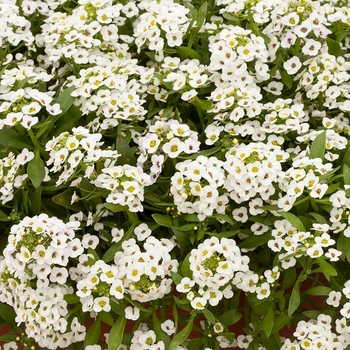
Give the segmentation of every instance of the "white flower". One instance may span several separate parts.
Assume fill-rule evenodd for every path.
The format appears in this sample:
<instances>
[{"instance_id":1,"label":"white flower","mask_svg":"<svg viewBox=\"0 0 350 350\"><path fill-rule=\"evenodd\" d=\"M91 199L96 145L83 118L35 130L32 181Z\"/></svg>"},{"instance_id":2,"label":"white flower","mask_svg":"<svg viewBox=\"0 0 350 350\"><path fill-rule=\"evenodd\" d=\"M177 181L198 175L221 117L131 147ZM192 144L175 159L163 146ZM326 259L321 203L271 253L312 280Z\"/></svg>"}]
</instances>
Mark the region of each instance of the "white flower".
<instances>
[{"instance_id":1,"label":"white flower","mask_svg":"<svg viewBox=\"0 0 350 350\"><path fill-rule=\"evenodd\" d=\"M131 320L136 321L140 316L140 310L136 307L129 306L125 308L125 318Z\"/></svg>"},{"instance_id":2,"label":"white flower","mask_svg":"<svg viewBox=\"0 0 350 350\"><path fill-rule=\"evenodd\" d=\"M297 73L301 67L302 65L299 58L300 57L294 56L293 57L286 61L283 65L284 69L286 70L289 75L293 75Z\"/></svg>"}]
</instances>

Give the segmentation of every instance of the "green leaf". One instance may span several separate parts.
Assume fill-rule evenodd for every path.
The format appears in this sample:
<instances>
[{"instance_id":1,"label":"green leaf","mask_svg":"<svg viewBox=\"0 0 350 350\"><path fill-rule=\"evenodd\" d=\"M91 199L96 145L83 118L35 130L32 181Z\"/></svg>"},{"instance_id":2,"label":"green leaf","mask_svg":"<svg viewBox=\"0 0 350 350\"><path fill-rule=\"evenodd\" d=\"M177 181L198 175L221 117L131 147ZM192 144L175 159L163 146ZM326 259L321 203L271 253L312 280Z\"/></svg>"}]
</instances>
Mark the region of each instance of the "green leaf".
<instances>
[{"instance_id":1,"label":"green leaf","mask_svg":"<svg viewBox=\"0 0 350 350\"><path fill-rule=\"evenodd\" d=\"M10 342L15 341L18 336L18 334L13 334L9 333L11 334L4 334L0 336L0 341L6 342ZM12 347L9 348L12 349Z\"/></svg>"},{"instance_id":2,"label":"green leaf","mask_svg":"<svg viewBox=\"0 0 350 350\"><path fill-rule=\"evenodd\" d=\"M318 135L314 140L311 145L310 152L310 158L321 158L323 161L326 148L326 132L324 131Z\"/></svg>"},{"instance_id":3,"label":"green leaf","mask_svg":"<svg viewBox=\"0 0 350 350\"><path fill-rule=\"evenodd\" d=\"M331 291L333 291L333 289L329 287L325 286L316 286L307 290L307 293L311 295L320 296L328 296Z\"/></svg>"},{"instance_id":4,"label":"green leaf","mask_svg":"<svg viewBox=\"0 0 350 350\"><path fill-rule=\"evenodd\" d=\"M239 321L242 317L242 314L238 312L237 313L237 309L234 309L227 311L218 317L218 319L223 326L226 327L230 325L232 325Z\"/></svg>"},{"instance_id":5,"label":"green leaf","mask_svg":"<svg viewBox=\"0 0 350 350\"><path fill-rule=\"evenodd\" d=\"M153 214L152 216L155 221L161 226L167 227L170 228L173 226L174 226L172 217L159 214Z\"/></svg>"},{"instance_id":6,"label":"green leaf","mask_svg":"<svg viewBox=\"0 0 350 350\"><path fill-rule=\"evenodd\" d=\"M336 56L337 57L341 55L341 50L342 52L340 45L337 41L334 40L329 37L327 37L326 40L326 42L328 46L328 52L332 55Z\"/></svg>"},{"instance_id":7,"label":"green leaf","mask_svg":"<svg viewBox=\"0 0 350 350\"><path fill-rule=\"evenodd\" d=\"M169 335L164 332L161 328L161 319L157 314L156 312L153 312L153 327L155 334L156 332L157 339L163 341L166 349L168 348L170 343L170 339Z\"/></svg>"},{"instance_id":8,"label":"green leaf","mask_svg":"<svg viewBox=\"0 0 350 350\"><path fill-rule=\"evenodd\" d=\"M275 316L274 311L274 305L275 304L271 303L270 307L264 318L262 322L262 328L264 332L266 337L269 338L271 334L274 324Z\"/></svg>"},{"instance_id":9,"label":"green leaf","mask_svg":"<svg viewBox=\"0 0 350 350\"><path fill-rule=\"evenodd\" d=\"M178 346L182 344L188 337L190 334L192 330L194 319L194 315L192 315L188 321L188 322L184 328L174 336L174 337L171 341L169 346L169 350L173 350Z\"/></svg>"},{"instance_id":10,"label":"green leaf","mask_svg":"<svg viewBox=\"0 0 350 350\"><path fill-rule=\"evenodd\" d=\"M117 160L116 164L121 165L127 164L132 165L136 165L136 160L134 151L130 148L129 144L126 140L124 136L120 135L118 135L116 139L116 149L120 155Z\"/></svg>"},{"instance_id":11,"label":"green leaf","mask_svg":"<svg viewBox=\"0 0 350 350\"><path fill-rule=\"evenodd\" d=\"M350 167L348 165L344 164L343 169L343 174L344 184L346 185L350 185Z\"/></svg>"},{"instance_id":12,"label":"green leaf","mask_svg":"<svg viewBox=\"0 0 350 350\"><path fill-rule=\"evenodd\" d=\"M101 316L101 321L108 325L112 327L114 324L114 320L112 314L108 312L102 311L98 314Z\"/></svg>"},{"instance_id":13,"label":"green leaf","mask_svg":"<svg viewBox=\"0 0 350 350\"><path fill-rule=\"evenodd\" d=\"M27 170L27 174L33 185L36 189L40 186L42 182L45 177L45 164L43 160L41 158L39 150L36 150L35 153L34 158L28 163Z\"/></svg>"},{"instance_id":14,"label":"green leaf","mask_svg":"<svg viewBox=\"0 0 350 350\"><path fill-rule=\"evenodd\" d=\"M320 266L320 267L314 270L313 272L318 273L323 273L327 280L329 281L331 276L337 276L338 273L336 269L322 257L316 259Z\"/></svg>"},{"instance_id":15,"label":"green leaf","mask_svg":"<svg viewBox=\"0 0 350 350\"><path fill-rule=\"evenodd\" d=\"M288 308L288 316L292 316L296 309L299 307L300 303L300 284L297 280L293 287L292 291Z\"/></svg>"},{"instance_id":16,"label":"green leaf","mask_svg":"<svg viewBox=\"0 0 350 350\"><path fill-rule=\"evenodd\" d=\"M350 260L350 238L346 237L343 233L340 233L340 234L337 241L337 249L342 252L342 256L343 260L345 257L349 262Z\"/></svg>"},{"instance_id":17,"label":"green leaf","mask_svg":"<svg viewBox=\"0 0 350 350\"><path fill-rule=\"evenodd\" d=\"M328 222L325 218L325 217L317 213L312 212L308 213L315 219L317 223L322 224L327 224Z\"/></svg>"},{"instance_id":18,"label":"green leaf","mask_svg":"<svg viewBox=\"0 0 350 350\"><path fill-rule=\"evenodd\" d=\"M29 142L22 136L11 128L5 128L0 130L0 145L17 149L21 149L26 148L30 150L33 150L34 148L31 142L27 143Z\"/></svg>"},{"instance_id":19,"label":"green leaf","mask_svg":"<svg viewBox=\"0 0 350 350\"><path fill-rule=\"evenodd\" d=\"M85 348L89 345L96 345L101 335L101 318L98 316L97 318L92 324L89 328L86 334L84 342L84 346Z\"/></svg>"},{"instance_id":20,"label":"green leaf","mask_svg":"<svg viewBox=\"0 0 350 350\"><path fill-rule=\"evenodd\" d=\"M70 86L72 87L69 87L59 94L59 96L55 99L53 103L58 103L62 112L57 116L54 117L58 118L57 117L65 114L73 104L76 98L72 96L71 95L73 91L75 91L76 88L74 86Z\"/></svg>"},{"instance_id":21,"label":"green leaf","mask_svg":"<svg viewBox=\"0 0 350 350\"><path fill-rule=\"evenodd\" d=\"M268 242L271 238L271 234L267 232L262 235L252 235L246 238L241 242L238 245L240 248L249 249L255 248L263 245Z\"/></svg>"},{"instance_id":22,"label":"green leaf","mask_svg":"<svg viewBox=\"0 0 350 350\"><path fill-rule=\"evenodd\" d=\"M213 218L220 219L224 221L233 226L235 223L233 221L228 215L216 213L211 216Z\"/></svg>"},{"instance_id":23,"label":"green leaf","mask_svg":"<svg viewBox=\"0 0 350 350\"><path fill-rule=\"evenodd\" d=\"M84 208L81 204L77 203L75 203L71 204L71 201L74 190L75 189L69 189L51 198L54 203L64 207L68 209L72 209L77 211L85 209Z\"/></svg>"},{"instance_id":24,"label":"green leaf","mask_svg":"<svg viewBox=\"0 0 350 350\"><path fill-rule=\"evenodd\" d=\"M280 315L276 317L272 331L272 333L276 333L280 331L291 319L288 315Z\"/></svg>"},{"instance_id":25,"label":"green leaf","mask_svg":"<svg viewBox=\"0 0 350 350\"><path fill-rule=\"evenodd\" d=\"M291 88L293 84L293 78L283 69L281 69L280 72L282 78L282 82L286 85L288 89L292 89Z\"/></svg>"},{"instance_id":26,"label":"green leaf","mask_svg":"<svg viewBox=\"0 0 350 350\"><path fill-rule=\"evenodd\" d=\"M126 320L125 316L119 316L117 321L116 321L109 334L108 341L108 350L118 350L119 346L121 345L125 328L126 324Z\"/></svg>"},{"instance_id":27,"label":"green leaf","mask_svg":"<svg viewBox=\"0 0 350 350\"><path fill-rule=\"evenodd\" d=\"M78 296L74 294L66 294L65 296L64 294L64 299L67 303L71 305L72 304L76 304L80 302L80 300L79 296Z\"/></svg>"},{"instance_id":28,"label":"green leaf","mask_svg":"<svg viewBox=\"0 0 350 350\"><path fill-rule=\"evenodd\" d=\"M212 101L207 100L203 100L199 99L197 96L193 99L192 103L201 110L204 111L206 111L212 109L214 106L212 102ZM198 154L197 155L198 157Z\"/></svg>"},{"instance_id":29,"label":"green leaf","mask_svg":"<svg viewBox=\"0 0 350 350\"><path fill-rule=\"evenodd\" d=\"M205 0L201 6L190 24L186 33L187 35L189 31L190 36L187 47L191 48L197 37L198 33L205 21L207 12L207 3Z\"/></svg>"},{"instance_id":30,"label":"green leaf","mask_svg":"<svg viewBox=\"0 0 350 350\"><path fill-rule=\"evenodd\" d=\"M183 60L188 58L193 59L198 59L200 62L202 59L202 57L197 51L190 48L179 46L181 47L177 47L177 50L179 55Z\"/></svg>"},{"instance_id":31,"label":"green leaf","mask_svg":"<svg viewBox=\"0 0 350 350\"><path fill-rule=\"evenodd\" d=\"M302 232L306 232L306 230L302 222L298 217L293 214L289 212L285 212L279 211L278 213L283 217L289 221L297 230Z\"/></svg>"},{"instance_id":32,"label":"green leaf","mask_svg":"<svg viewBox=\"0 0 350 350\"><path fill-rule=\"evenodd\" d=\"M183 277L179 274L172 271L170 272L171 276L171 277L176 285L180 284Z\"/></svg>"},{"instance_id":33,"label":"green leaf","mask_svg":"<svg viewBox=\"0 0 350 350\"><path fill-rule=\"evenodd\" d=\"M189 258L190 260L191 253L188 253L184 260L183 261L181 265L181 272L184 277L187 277L192 278L192 270L190 268L190 263Z\"/></svg>"},{"instance_id":34,"label":"green leaf","mask_svg":"<svg viewBox=\"0 0 350 350\"><path fill-rule=\"evenodd\" d=\"M0 317L4 320L9 324L13 325L17 322L15 322L16 314L12 307L6 304L2 303L0 303Z\"/></svg>"},{"instance_id":35,"label":"green leaf","mask_svg":"<svg viewBox=\"0 0 350 350\"><path fill-rule=\"evenodd\" d=\"M215 324L216 322L215 316L208 310L204 308L202 311L207 320L210 320L208 321L212 324Z\"/></svg>"}]
</instances>

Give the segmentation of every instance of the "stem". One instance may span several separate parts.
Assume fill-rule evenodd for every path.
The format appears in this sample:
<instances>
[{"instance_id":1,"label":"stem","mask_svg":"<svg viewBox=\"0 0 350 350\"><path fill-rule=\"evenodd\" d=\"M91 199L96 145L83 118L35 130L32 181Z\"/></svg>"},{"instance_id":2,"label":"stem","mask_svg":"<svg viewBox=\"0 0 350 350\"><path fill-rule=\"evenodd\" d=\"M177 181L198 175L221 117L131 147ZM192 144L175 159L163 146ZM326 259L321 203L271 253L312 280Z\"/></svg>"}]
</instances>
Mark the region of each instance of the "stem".
<instances>
[{"instance_id":1,"label":"stem","mask_svg":"<svg viewBox=\"0 0 350 350\"><path fill-rule=\"evenodd\" d=\"M46 154L46 153L42 146L39 143L36 137L31 129L29 129L27 130L33 144L37 150L39 150L41 157L42 155L44 159Z\"/></svg>"}]
</instances>

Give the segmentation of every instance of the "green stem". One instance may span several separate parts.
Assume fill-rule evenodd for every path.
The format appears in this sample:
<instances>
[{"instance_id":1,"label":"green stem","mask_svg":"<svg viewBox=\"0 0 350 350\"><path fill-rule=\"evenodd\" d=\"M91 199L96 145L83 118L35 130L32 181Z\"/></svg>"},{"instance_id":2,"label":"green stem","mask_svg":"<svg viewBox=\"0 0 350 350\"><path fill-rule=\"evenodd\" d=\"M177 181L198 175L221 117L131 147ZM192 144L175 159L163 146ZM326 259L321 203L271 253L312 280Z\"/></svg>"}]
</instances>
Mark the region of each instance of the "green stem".
<instances>
[{"instance_id":1,"label":"green stem","mask_svg":"<svg viewBox=\"0 0 350 350\"><path fill-rule=\"evenodd\" d=\"M41 146L36 137L31 129L29 129L27 130L33 144L38 151L39 149L40 154L44 159L46 155L46 152L42 146Z\"/></svg>"}]
</instances>

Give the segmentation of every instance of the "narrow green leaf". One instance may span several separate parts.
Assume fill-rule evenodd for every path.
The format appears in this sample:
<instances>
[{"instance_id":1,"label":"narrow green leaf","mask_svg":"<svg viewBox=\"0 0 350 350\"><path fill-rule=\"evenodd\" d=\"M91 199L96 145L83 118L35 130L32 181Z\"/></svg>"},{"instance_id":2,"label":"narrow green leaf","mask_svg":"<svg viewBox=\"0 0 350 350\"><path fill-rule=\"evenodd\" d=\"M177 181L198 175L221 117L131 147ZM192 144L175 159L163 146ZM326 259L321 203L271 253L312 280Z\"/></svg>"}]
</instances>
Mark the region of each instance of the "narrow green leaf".
<instances>
[{"instance_id":1,"label":"narrow green leaf","mask_svg":"<svg viewBox=\"0 0 350 350\"><path fill-rule=\"evenodd\" d=\"M181 47L177 47L177 52L178 50L179 55L183 60L186 59L190 58L191 59L197 59L200 61L202 60L202 56L195 50L185 47L179 46Z\"/></svg>"},{"instance_id":2,"label":"narrow green leaf","mask_svg":"<svg viewBox=\"0 0 350 350\"><path fill-rule=\"evenodd\" d=\"M79 296L78 296L74 294L67 294L64 296L64 300L69 304L75 304L80 302L80 300Z\"/></svg>"},{"instance_id":3,"label":"narrow green leaf","mask_svg":"<svg viewBox=\"0 0 350 350\"><path fill-rule=\"evenodd\" d=\"M210 320L208 321L212 324L215 324L216 322L215 316L208 310L204 308L202 311L207 320Z\"/></svg>"},{"instance_id":4,"label":"narrow green leaf","mask_svg":"<svg viewBox=\"0 0 350 350\"><path fill-rule=\"evenodd\" d=\"M242 250L242 248L246 249L250 249L255 248L259 246L261 246L268 242L271 238L271 234L270 233L266 233L262 235L252 235L248 237L238 244L238 245Z\"/></svg>"},{"instance_id":5,"label":"narrow green leaf","mask_svg":"<svg viewBox=\"0 0 350 350\"><path fill-rule=\"evenodd\" d=\"M118 350L118 349L122 342L124 331L126 324L126 320L125 316L119 316L118 319L113 326L109 334L108 341L108 350Z\"/></svg>"},{"instance_id":6,"label":"narrow green leaf","mask_svg":"<svg viewBox=\"0 0 350 350\"><path fill-rule=\"evenodd\" d=\"M161 226L162 226L166 227L171 228L173 225L174 227L173 220L170 216L167 216L159 214L153 214L152 216L155 221Z\"/></svg>"},{"instance_id":7,"label":"narrow green leaf","mask_svg":"<svg viewBox=\"0 0 350 350\"><path fill-rule=\"evenodd\" d=\"M176 285L180 284L183 277L179 274L172 271L169 273L171 273L171 277Z\"/></svg>"},{"instance_id":8,"label":"narrow green leaf","mask_svg":"<svg viewBox=\"0 0 350 350\"><path fill-rule=\"evenodd\" d=\"M34 158L28 163L27 170L27 174L33 185L36 189L40 186L42 182L45 177L45 164L43 160L41 158L39 150L36 150L35 153Z\"/></svg>"},{"instance_id":9,"label":"narrow green leaf","mask_svg":"<svg viewBox=\"0 0 350 350\"><path fill-rule=\"evenodd\" d=\"M4 320L9 324L15 324L16 322L15 323L16 314L12 307L6 304L2 303L0 303L0 317Z\"/></svg>"},{"instance_id":10,"label":"narrow green leaf","mask_svg":"<svg viewBox=\"0 0 350 350\"><path fill-rule=\"evenodd\" d=\"M285 212L279 211L278 213L283 217L289 221L297 230L302 232L306 232L306 230L302 222L298 217L293 214L289 212Z\"/></svg>"},{"instance_id":11,"label":"narrow green leaf","mask_svg":"<svg viewBox=\"0 0 350 350\"><path fill-rule=\"evenodd\" d=\"M164 332L161 328L161 320L159 316L158 316L156 312L153 312L153 327L155 334L156 332L157 339L163 341L166 349L168 348L170 343L170 339L169 335Z\"/></svg>"},{"instance_id":12,"label":"narrow green leaf","mask_svg":"<svg viewBox=\"0 0 350 350\"><path fill-rule=\"evenodd\" d=\"M317 258L317 262L319 263L319 268L316 269L312 272L319 273L317 272L323 273L323 274L329 282L331 276L337 276L338 273L336 269L322 257L321 258Z\"/></svg>"},{"instance_id":13,"label":"narrow green leaf","mask_svg":"<svg viewBox=\"0 0 350 350\"><path fill-rule=\"evenodd\" d=\"M238 312L237 313L237 309L231 309L222 314L223 315L218 316L218 319L222 325L226 327L230 325L232 325L239 321L242 318L242 314Z\"/></svg>"},{"instance_id":14,"label":"narrow green leaf","mask_svg":"<svg viewBox=\"0 0 350 350\"><path fill-rule=\"evenodd\" d=\"M9 147L8 146L12 148L19 149L28 148L29 150L33 150L34 148L30 140L28 143L28 140L12 129L10 128L5 128L0 130L0 145L1 145L5 147Z\"/></svg>"},{"instance_id":15,"label":"narrow green leaf","mask_svg":"<svg viewBox=\"0 0 350 350\"><path fill-rule=\"evenodd\" d=\"M318 135L313 141L311 145L310 152L310 158L319 158L323 159L324 157L325 152L326 148L326 132L324 131Z\"/></svg>"},{"instance_id":16,"label":"narrow green leaf","mask_svg":"<svg viewBox=\"0 0 350 350\"><path fill-rule=\"evenodd\" d=\"M136 160L134 151L130 148L129 143L126 141L124 136L120 135L118 135L116 139L116 149L120 155L117 159L117 163L115 164L122 165L127 164L132 165L136 165Z\"/></svg>"},{"instance_id":17,"label":"narrow green leaf","mask_svg":"<svg viewBox=\"0 0 350 350\"><path fill-rule=\"evenodd\" d=\"M59 96L55 99L53 103L58 103L60 106L61 111L60 116L65 114L73 104L76 98L71 95L72 93L76 88L74 86L70 86L72 87L69 87L59 94Z\"/></svg>"},{"instance_id":18,"label":"narrow green leaf","mask_svg":"<svg viewBox=\"0 0 350 350\"><path fill-rule=\"evenodd\" d=\"M96 345L99 340L101 333L101 320L99 316L97 318L92 324L89 328L86 334L86 336L84 341L84 345L85 349L88 345Z\"/></svg>"},{"instance_id":19,"label":"narrow green leaf","mask_svg":"<svg viewBox=\"0 0 350 350\"><path fill-rule=\"evenodd\" d=\"M271 303L270 307L264 318L262 322L262 328L264 332L266 337L269 338L271 334L274 324L275 317L274 310L274 305L275 304Z\"/></svg>"},{"instance_id":20,"label":"narrow green leaf","mask_svg":"<svg viewBox=\"0 0 350 350\"><path fill-rule=\"evenodd\" d=\"M191 48L197 37L198 33L205 21L207 12L207 3L205 0L197 12L193 22L194 24L190 31L190 36L187 47Z\"/></svg>"},{"instance_id":21,"label":"narrow green leaf","mask_svg":"<svg viewBox=\"0 0 350 350\"><path fill-rule=\"evenodd\" d=\"M312 212L308 213L315 219L317 223L322 224L327 224L328 222L325 218L325 217L317 213Z\"/></svg>"},{"instance_id":22,"label":"narrow green leaf","mask_svg":"<svg viewBox=\"0 0 350 350\"><path fill-rule=\"evenodd\" d=\"M280 71L282 79L282 81L287 87L289 89L292 87L293 83L293 78L283 69L280 70Z\"/></svg>"},{"instance_id":23,"label":"narrow green leaf","mask_svg":"<svg viewBox=\"0 0 350 350\"><path fill-rule=\"evenodd\" d=\"M211 216L213 218L220 219L224 221L233 226L235 223L233 221L228 215L216 213Z\"/></svg>"},{"instance_id":24,"label":"narrow green leaf","mask_svg":"<svg viewBox=\"0 0 350 350\"><path fill-rule=\"evenodd\" d=\"M327 36L326 41L328 48L328 52L332 55L336 56L337 57L341 55L341 50L342 52L340 45L337 41L334 40Z\"/></svg>"},{"instance_id":25,"label":"narrow green leaf","mask_svg":"<svg viewBox=\"0 0 350 350\"><path fill-rule=\"evenodd\" d=\"M311 295L320 296L328 296L331 291L333 291L333 289L329 287L325 286L315 286L317 287L313 287L307 290L307 293Z\"/></svg>"},{"instance_id":26,"label":"narrow green leaf","mask_svg":"<svg viewBox=\"0 0 350 350\"><path fill-rule=\"evenodd\" d=\"M188 337L190 334L192 330L194 319L194 315L192 315L185 327L179 332L177 333L171 341L169 346L169 350L173 350L178 346L182 344Z\"/></svg>"},{"instance_id":27,"label":"narrow green leaf","mask_svg":"<svg viewBox=\"0 0 350 350\"><path fill-rule=\"evenodd\" d=\"M18 334L13 334L9 333L11 334L4 334L0 336L0 341L6 342L10 342L15 341L18 336Z\"/></svg>"},{"instance_id":28,"label":"narrow green leaf","mask_svg":"<svg viewBox=\"0 0 350 350\"><path fill-rule=\"evenodd\" d=\"M288 316L292 316L292 315L299 306L300 304L300 284L298 280L294 285L292 291L288 308Z\"/></svg>"},{"instance_id":29,"label":"narrow green leaf","mask_svg":"<svg viewBox=\"0 0 350 350\"><path fill-rule=\"evenodd\" d=\"M69 189L51 198L54 203L64 207L68 209L71 209L79 211L79 210L83 210L84 208L81 204L77 203L75 203L71 204L71 201L74 191L74 189Z\"/></svg>"},{"instance_id":30,"label":"narrow green leaf","mask_svg":"<svg viewBox=\"0 0 350 350\"><path fill-rule=\"evenodd\" d=\"M346 185L350 185L350 167L346 164L344 164L343 169L343 174L344 184Z\"/></svg>"},{"instance_id":31,"label":"narrow green leaf","mask_svg":"<svg viewBox=\"0 0 350 350\"><path fill-rule=\"evenodd\" d=\"M337 243L337 249L342 252L342 256L343 260L345 257L349 262L350 260L350 238L346 237L343 233L341 233L338 238Z\"/></svg>"},{"instance_id":32,"label":"narrow green leaf","mask_svg":"<svg viewBox=\"0 0 350 350\"><path fill-rule=\"evenodd\" d=\"M272 331L272 333L276 333L280 331L291 319L288 315L280 315L276 317Z\"/></svg>"}]
</instances>

